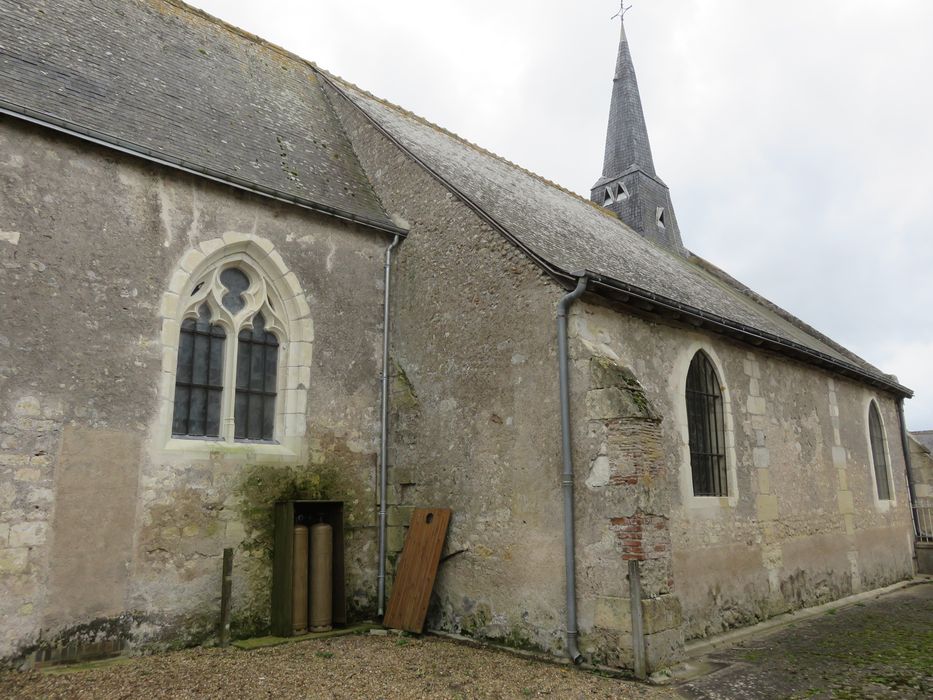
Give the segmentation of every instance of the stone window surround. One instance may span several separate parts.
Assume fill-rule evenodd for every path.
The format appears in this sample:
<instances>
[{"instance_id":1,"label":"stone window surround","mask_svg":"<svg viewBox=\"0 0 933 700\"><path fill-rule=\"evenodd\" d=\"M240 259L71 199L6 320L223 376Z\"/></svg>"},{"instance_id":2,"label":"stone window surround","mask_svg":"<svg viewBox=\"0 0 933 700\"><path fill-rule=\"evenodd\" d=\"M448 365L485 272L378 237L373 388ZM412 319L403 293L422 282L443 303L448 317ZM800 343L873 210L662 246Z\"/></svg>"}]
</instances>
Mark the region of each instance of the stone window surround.
<instances>
[{"instance_id":1,"label":"stone window surround","mask_svg":"<svg viewBox=\"0 0 933 700\"><path fill-rule=\"evenodd\" d=\"M734 423L733 419L731 393L724 379L723 362L708 343L695 341L684 348L677 356L671 370L671 389L674 425L679 438L681 457L680 461L679 480L682 504L688 511L697 515L714 515L737 506L739 496L736 460ZM693 496L693 487L686 399L686 385L689 368L694 356L702 350L713 365L720 383L723 408L728 496Z\"/></svg>"},{"instance_id":2,"label":"stone window surround","mask_svg":"<svg viewBox=\"0 0 933 700\"><path fill-rule=\"evenodd\" d=\"M872 499L876 511L885 513L897 505L897 498L893 475L893 468L891 460L888 432L880 405L875 396L870 396L865 403L864 413L866 442L868 453L867 463L870 475ZM878 492L874 456L871 443L870 426L870 411L873 404L875 405L881 425L883 447L887 464L887 475L891 499L879 499Z\"/></svg>"},{"instance_id":3,"label":"stone window surround","mask_svg":"<svg viewBox=\"0 0 933 700\"><path fill-rule=\"evenodd\" d=\"M206 240L183 255L162 298L161 313L162 368L159 396L160 401L156 443L162 454L201 460L219 449L226 454L252 455L275 461L301 459L305 444L307 402L313 347L313 323L309 307L296 275L290 271L272 242L256 235L230 232L219 238ZM228 340L225 347L225 387L222 397L221 438L172 437L177 352L181 322L205 302L211 307L215 321L225 328ZM267 319L267 327L276 333L280 343L274 442L233 441L233 405L235 392L232 380L238 331L244 326L244 319L260 310ZM216 285L207 284L192 298L192 289L211 274L215 281L221 269L239 266L256 278L245 296L249 300L245 309L233 317L223 308L215 294ZM265 296L258 293L261 288L267 290L277 310L270 310Z\"/></svg>"}]
</instances>

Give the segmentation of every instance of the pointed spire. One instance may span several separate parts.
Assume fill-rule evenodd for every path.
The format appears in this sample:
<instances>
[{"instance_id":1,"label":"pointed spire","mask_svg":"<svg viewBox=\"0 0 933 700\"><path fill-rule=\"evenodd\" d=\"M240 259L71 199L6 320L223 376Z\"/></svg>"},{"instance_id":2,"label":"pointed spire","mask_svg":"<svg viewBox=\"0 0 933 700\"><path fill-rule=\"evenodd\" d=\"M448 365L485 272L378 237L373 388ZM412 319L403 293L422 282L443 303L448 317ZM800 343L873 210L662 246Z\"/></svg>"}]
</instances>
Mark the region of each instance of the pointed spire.
<instances>
[{"instance_id":1,"label":"pointed spire","mask_svg":"<svg viewBox=\"0 0 933 700\"><path fill-rule=\"evenodd\" d=\"M621 33L611 102L603 169L603 176L609 178L615 177L635 166L654 177L655 171L637 80L625 29L624 14L620 13Z\"/></svg>"},{"instance_id":2,"label":"pointed spire","mask_svg":"<svg viewBox=\"0 0 933 700\"><path fill-rule=\"evenodd\" d=\"M656 174L638 85L625 28L624 16L628 8L623 7L618 15L621 20L620 41L612 92L602 175L591 190L591 200L615 212L630 227L647 238L677 251L683 251L683 246L671 203L669 190Z\"/></svg>"}]
</instances>

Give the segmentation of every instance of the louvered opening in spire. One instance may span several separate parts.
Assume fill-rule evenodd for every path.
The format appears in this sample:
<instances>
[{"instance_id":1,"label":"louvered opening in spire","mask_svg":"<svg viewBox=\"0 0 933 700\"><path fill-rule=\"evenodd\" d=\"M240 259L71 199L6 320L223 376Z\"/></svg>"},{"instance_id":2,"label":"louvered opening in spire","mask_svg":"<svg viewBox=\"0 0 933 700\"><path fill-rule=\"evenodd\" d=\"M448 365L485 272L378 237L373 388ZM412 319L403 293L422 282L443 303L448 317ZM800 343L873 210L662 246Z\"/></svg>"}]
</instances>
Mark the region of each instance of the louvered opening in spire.
<instances>
[{"instance_id":1,"label":"louvered opening in spire","mask_svg":"<svg viewBox=\"0 0 933 700\"><path fill-rule=\"evenodd\" d=\"M645 237L676 251L683 251L683 246L667 187L656 173L637 80L624 21L624 12L619 12L622 18L618 53L613 81L602 175L592 189L591 199L614 212L630 227Z\"/></svg>"}]
</instances>

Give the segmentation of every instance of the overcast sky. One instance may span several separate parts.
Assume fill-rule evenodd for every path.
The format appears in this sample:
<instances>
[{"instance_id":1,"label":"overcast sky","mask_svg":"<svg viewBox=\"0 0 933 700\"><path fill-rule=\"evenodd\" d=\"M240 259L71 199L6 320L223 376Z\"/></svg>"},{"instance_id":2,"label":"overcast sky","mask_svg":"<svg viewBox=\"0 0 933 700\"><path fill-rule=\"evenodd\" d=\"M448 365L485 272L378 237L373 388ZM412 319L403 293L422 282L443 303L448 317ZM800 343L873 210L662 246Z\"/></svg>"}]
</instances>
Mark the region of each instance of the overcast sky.
<instances>
[{"instance_id":1,"label":"overcast sky","mask_svg":"<svg viewBox=\"0 0 933 700\"><path fill-rule=\"evenodd\" d=\"M933 0L791 0L634 0L626 21L658 173L670 187L685 245L914 389L918 396L906 405L911 430L933 428L933 161ZM196 6L282 46L369 90L585 196L600 173L618 34L616 0L474 0L460 2L417 0L191 0Z\"/></svg>"}]
</instances>

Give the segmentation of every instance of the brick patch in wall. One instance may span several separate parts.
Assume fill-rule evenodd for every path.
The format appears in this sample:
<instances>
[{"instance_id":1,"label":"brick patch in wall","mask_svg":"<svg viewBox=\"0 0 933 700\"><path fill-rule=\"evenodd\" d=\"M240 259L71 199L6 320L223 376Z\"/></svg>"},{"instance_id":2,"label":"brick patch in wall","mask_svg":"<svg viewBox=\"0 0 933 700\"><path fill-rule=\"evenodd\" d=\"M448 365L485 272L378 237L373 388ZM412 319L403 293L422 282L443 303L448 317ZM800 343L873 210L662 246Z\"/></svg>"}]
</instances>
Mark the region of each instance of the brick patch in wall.
<instances>
[{"instance_id":1,"label":"brick patch in wall","mask_svg":"<svg viewBox=\"0 0 933 700\"><path fill-rule=\"evenodd\" d=\"M617 539L621 545L624 560L645 561L670 557L671 546L667 518L657 515L653 515L639 512L631 516L610 519L610 530L615 533Z\"/></svg>"}]
</instances>

